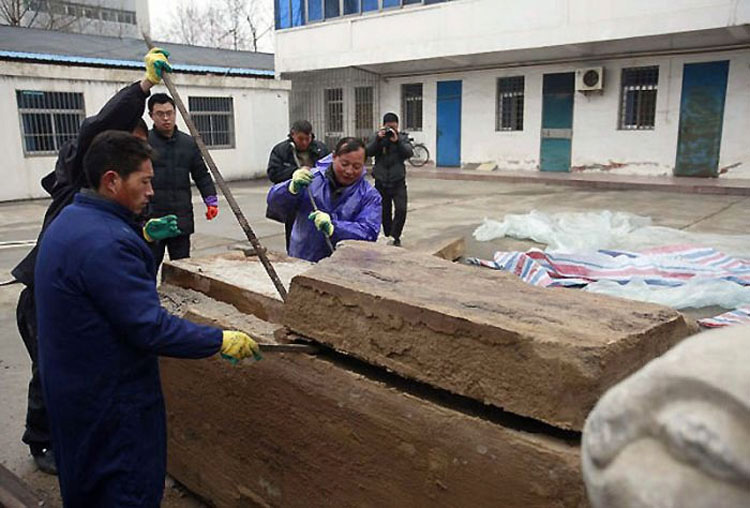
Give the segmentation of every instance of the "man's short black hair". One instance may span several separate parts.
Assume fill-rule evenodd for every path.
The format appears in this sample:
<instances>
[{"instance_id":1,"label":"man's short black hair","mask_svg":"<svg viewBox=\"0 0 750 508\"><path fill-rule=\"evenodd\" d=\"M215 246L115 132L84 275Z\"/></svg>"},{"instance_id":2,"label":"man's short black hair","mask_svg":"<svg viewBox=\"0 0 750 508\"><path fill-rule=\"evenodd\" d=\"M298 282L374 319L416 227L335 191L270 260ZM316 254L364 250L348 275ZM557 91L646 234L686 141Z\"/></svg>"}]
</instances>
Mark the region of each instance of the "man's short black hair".
<instances>
[{"instance_id":1,"label":"man's short black hair","mask_svg":"<svg viewBox=\"0 0 750 508\"><path fill-rule=\"evenodd\" d=\"M174 108L175 104L173 99L168 95L164 93L156 93L151 96L148 101L148 107L149 113L152 113L154 104L159 104L170 103Z\"/></svg>"},{"instance_id":2,"label":"man's short black hair","mask_svg":"<svg viewBox=\"0 0 750 508\"><path fill-rule=\"evenodd\" d=\"M141 131L146 134L147 137L149 130L149 129L146 123L143 119L144 118L139 118L135 126L131 131L131 133L138 131Z\"/></svg>"},{"instance_id":3,"label":"man's short black hair","mask_svg":"<svg viewBox=\"0 0 750 508\"><path fill-rule=\"evenodd\" d=\"M339 156L349 153L354 152L360 149L365 149L365 145L360 139L352 137L343 137L337 144L334 151L334 155Z\"/></svg>"},{"instance_id":4,"label":"man's short black hair","mask_svg":"<svg viewBox=\"0 0 750 508\"><path fill-rule=\"evenodd\" d=\"M385 124L387 123L394 122L398 123L399 122L399 118L396 114L392 112L389 112L384 115L383 119L383 123Z\"/></svg>"},{"instance_id":5,"label":"man's short black hair","mask_svg":"<svg viewBox=\"0 0 750 508\"><path fill-rule=\"evenodd\" d=\"M113 170L124 179L137 170L144 161L152 157L153 150L148 144L130 133L113 130L108 130L96 135L83 160L83 168L90 188L95 190L99 188L101 176L109 170Z\"/></svg>"},{"instance_id":6,"label":"man's short black hair","mask_svg":"<svg viewBox=\"0 0 750 508\"><path fill-rule=\"evenodd\" d=\"M307 134L309 135L312 134L313 128L310 122L306 120L296 120L292 125L290 130L292 134L295 132Z\"/></svg>"}]
</instances>

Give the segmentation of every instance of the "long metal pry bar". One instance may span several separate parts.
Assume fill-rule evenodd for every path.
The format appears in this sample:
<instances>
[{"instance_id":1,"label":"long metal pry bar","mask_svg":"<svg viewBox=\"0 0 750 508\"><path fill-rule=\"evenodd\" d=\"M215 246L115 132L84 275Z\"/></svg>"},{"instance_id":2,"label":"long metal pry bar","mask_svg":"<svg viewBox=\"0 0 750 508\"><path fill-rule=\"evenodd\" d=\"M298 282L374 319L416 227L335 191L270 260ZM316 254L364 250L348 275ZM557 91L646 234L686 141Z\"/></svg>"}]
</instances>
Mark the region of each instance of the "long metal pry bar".
<instances>
[{"instance_id":1,"label":"long metal pry bar","mask_svg":"<svg viewBox=\"0 0 750 508\"><path fill-rule=\"evenodd\" d=\"M248 222L210 154L202 138L190 116L171 78L167 73L163 73L162 78L184 120L216 182L236 217L243 231L255 250L261 262L272 281L282 300L286 302L287 292L266 254L266 252ZM154 45L149 36L144 33L143 37L149 49L153 49Z\"/></svg>"}]
</instances>

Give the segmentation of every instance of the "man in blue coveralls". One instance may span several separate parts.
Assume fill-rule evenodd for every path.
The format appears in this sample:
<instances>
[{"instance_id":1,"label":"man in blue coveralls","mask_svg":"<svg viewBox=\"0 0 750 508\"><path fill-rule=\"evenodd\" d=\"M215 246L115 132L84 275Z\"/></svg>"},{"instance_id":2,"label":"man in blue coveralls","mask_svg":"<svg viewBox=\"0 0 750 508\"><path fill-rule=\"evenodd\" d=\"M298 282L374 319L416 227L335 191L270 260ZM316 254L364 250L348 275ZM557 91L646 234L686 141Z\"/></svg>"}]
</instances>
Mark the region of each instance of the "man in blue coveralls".
<instances>
[{"instance_id":1,"label":"man in blue coveralls","mask_svg":"<svg viewBox=\"0 0 750 508\"><path fill-rule=\"evenodd\" d=\"M158 355L186 358L204 358L220 352L237 360L259 352L257 343L244 333L197 325L168 314L160 305L155 283L155 262L135 216L143 210L152 195L152 148L132 134L119 131L104 131L94 139L82 163L90 188L84 188L50 225L42 238L35 269L40 371L49 416L63 502L66 507L158 506L163 493L166 461L166 421L158 364Z\"/></svg>"},{"instance_id":2,"label":"man in blue coveralls","mask_svg":"<svg viewBox=\"0 0 750 508\"><path fill-rule=\"evenodd\" d=\"M285 219L294 218L289 248L290 256L313 261L317 261L332 254L323 235L329 237L333 246L339 241L348 239L371 241L377 240L381 224L381 196L365 178L365 146L360 140L350 137L345 137L339 141L334 151L331 165L313 169L303 168L294 171L291 179L274 185L267 195L268 215ZM310 197L314 200L318 210L314 209Z\"/></svg>"}]
</instances>

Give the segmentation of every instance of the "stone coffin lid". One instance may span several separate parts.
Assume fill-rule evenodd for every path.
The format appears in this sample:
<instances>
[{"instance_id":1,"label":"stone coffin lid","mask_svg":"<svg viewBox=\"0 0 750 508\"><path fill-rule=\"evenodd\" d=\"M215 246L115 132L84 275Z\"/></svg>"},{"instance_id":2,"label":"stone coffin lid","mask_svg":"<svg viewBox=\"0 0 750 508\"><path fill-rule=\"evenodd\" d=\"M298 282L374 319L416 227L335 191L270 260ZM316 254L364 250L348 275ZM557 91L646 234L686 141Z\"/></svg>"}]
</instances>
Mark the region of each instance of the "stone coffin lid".
<instances>
[{"instance_id":1,"label":"stone coffin lid","mask_svg":"<svg viewBox=\"0 0 750 508\"><path fill-rule=\"evenodd\" d=\"M567 429L581 430L586 415L606 389L697 330L680 313L669 308L566 289L545 289L527 285L511 274L453 263L421 253L371 243L343 242L334 255L293 278L282 319L291 330L370 363L389 369L400 375Z\"/></svg>"}]
</instances>

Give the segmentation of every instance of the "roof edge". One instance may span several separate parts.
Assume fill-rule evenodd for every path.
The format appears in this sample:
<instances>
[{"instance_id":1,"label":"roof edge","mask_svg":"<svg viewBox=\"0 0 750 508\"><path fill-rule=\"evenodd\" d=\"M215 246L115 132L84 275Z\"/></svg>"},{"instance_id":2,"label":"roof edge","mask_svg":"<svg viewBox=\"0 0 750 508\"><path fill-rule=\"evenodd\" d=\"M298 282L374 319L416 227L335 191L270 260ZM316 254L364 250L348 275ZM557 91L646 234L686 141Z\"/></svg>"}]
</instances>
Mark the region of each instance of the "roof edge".
<instances>
[{"instance_id":1,"label":"roof edge","mask_svg":"<svg viewBox=\"0 0 750 508\"><path fill-rule=\"evenodd\" d=\"M143 63L139 61L111 59L38 53L0 50L0 59L11 60L29 61L42 63L65 64L77 64L86 66L143 69ZM177 72L186 73L216 74L234 76L246 76L272 78L276 76L274 70L237 68L214 66L207 66L187 64L171 64L172 69Z\"/></svg>"}]
</instances>

